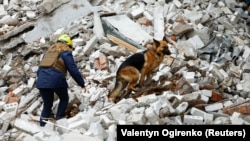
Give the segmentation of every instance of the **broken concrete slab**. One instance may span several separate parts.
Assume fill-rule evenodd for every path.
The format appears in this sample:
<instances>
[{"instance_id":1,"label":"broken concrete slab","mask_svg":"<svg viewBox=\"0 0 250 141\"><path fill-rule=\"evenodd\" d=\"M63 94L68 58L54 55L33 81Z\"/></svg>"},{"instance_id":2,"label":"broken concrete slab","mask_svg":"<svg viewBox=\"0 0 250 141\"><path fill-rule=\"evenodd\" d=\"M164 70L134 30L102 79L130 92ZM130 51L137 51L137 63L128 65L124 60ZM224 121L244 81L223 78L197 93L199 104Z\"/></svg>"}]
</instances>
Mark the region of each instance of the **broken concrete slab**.
<instances>
[{"instance_id":1,"label":"broken concrete slab","mask_svg":"<svg viewBox=\"0 0 250 141\"><path fill-rule=\"evenodd\" d=\"M1 51L5 53L6 53L6 50L11 49L15 47L19 44L25 43L24 42L24 40L19 36L16 37L11 39L10 41L3 44L3 48L1 48Z\"/></svg>"},{"instance_id":2,"label":"broken concrete slab","mask_svg":"<svg viewBox=\"0 0 250 141\"><path fill-rule=\"evenodd\" d=\"M128 38L143 46L148 42L152 41L153 37L148 34L150 33L145 32L139 25L134 22L129 18L125 15L114 15L116 16L112 16L102 17L103 20L105 20L115 28L122 34Z\"/></svg>"},{"instance_id":3,"label":"broken concrete slab","mask_svg":"<svg viewBox=\"0 0 250 141\"><path fill-rule=\"evenodd\" d=\"M34 124L30 124L29 121L27 121L23 119L16 119L14 123L14 127L18 129L20 129L29 134L33 135L41 131L41 129L38 125ZM22 127L25 126L25 128Z\"/></svg>"},{"instance_id":4,"label":"broken concrete slab","mask_svg":"<svg viewBox=\"0 0 250 141\"><path fill-rule=\"evenodd\" d=\"M48 15L43 17L39 19L35 22L35 28L31 31L25 34L24 39L25 42L27 43L31 43L42 37L46 36L51 33L55 32L58 28L63 27L61 26L66 27L71 23L76 20L80 17L88 15L92 10L92 6L90 4L87 0L71 0L70 2L65 5L62 5L62 7L60 7L53 13L52 14L53 16Z\"/></svg>"},{"instance_id":5,"label":"broken concrete slab","mask_svg":"<svg viewBox=\"0 0 250 141\"><path fill-rule=\"evenodd\" d=\"M44 0L38 7L39 12L41 12L47 14L51 12L60 6L64 4L69 2L70 1L72 0L62 0L58 1Z\"/></svg>"},{"instance_id":6,"label":"broken concrete slab","mask_svg":"<svg viewBox=\"0 0 250 141\"><path fill-rule=\"evenodd\" d=\"M175 35L179 36L186 33L194 30L192 26L193 25L190 25L185 23L175 22L173 25L173 30L172 28L174 35Z\"/></svg>"},{"instance_id":7,"label":"broken concrete slab","mask_svg":"<svg viewBox=\"0 0 250 141\"><path fill-rule=\"evenodd\" d=\"M127 37L121 33L114 27L105 19L102 19L103 27L105 33L108 38L108 39L117 44L127 48L128 49L133 52L137 52L139 48L140 49L145 50L145 47L144 47L138 43L131 39Z\"/></svg>"},{"instance_id":8,"label":"broken concrete slab","mask_svg":"<svg viewBox=\"0 0 250 141\"><path fill-rule=\"evenodd\" d=\"M13 30L1 36L0 37L0 41L2 41L16 35L20 34L25 31L28 30L29 30L33 29L35 25L33 24L35 23L29 22L31 23L24 24L19 26Z\"/></svg>"},{"instance_id":9,"label":"broken concrete slab","mask_svg":"<svg viewBox=\"0 0 250 141\"><path fill-rule=\"evenodd\" d=\"M75 123L69 118L62 119L58 125L66 127L70 124L75 130L53 128L57 124L51 124L45 127L46 130L53 129L53 133L41 131L31 137L23 129L16 129L6 130L10 124L0 124L0 140L10 135L13 140L17 140L16 135L25 139L24 141L32 140L47 141L49 140L58 141L62 140L62 137L70 131L74 132L77 130L82 133L93 136L93 138L108 141L116 140L115 130L116 124L176 124L180 125L185 124L193 124L197 122L201 124L249 124L249 118L248 113L244 115L249 109L249 105L241 105L233 107L229 107L229 113L220 113L224 111L221 104L225 107L249 99L249 52L249 44L248 30L244 29L250 24L245 22L246 27L241 22L246 19L241 19L233 24L232 30L217 19L220 15L230 22L230 15L225 15L221 8L226 5L221 1L217 4L209 4L219 0L207 1L197 1L183 0L169 1L166 5L164 0L158 2L148 0L144 0L142 4L148 13L152 14L157 3L164 5L164 15L167 21L165 36L170 36L174 42L169 42L175 51L171 50L173 59L173 63L166 63L168 59L168 55L148 85L142 86L143 94L141 97L123 99L117 104L110 104L107 99L108 91L113 88L116 69L122 61L124 61L128 55L133 54L124 47L132 46L137 49L135 44L126 46L122 43L130 43L126 36L121 37L121 33L118 30L116 35L112 34L120 42L119 46L112 44L110 39L105 38L104 42L98 39L91 43L92 36L99 35L98 30L94 32L93 12L89 15L82 17L78 20L68 27L62 27L63 30L58 30L46 37L43 37L33 44L18 46L18 50L9 50L5 53L0 52L0 66L2 67L0 84L1 84L0 92L2 97L10 89L15 90L20 100L18 108L18 114L23 114L17 119L24 119L26 124L38 123L42 107L39 103L42 99L34 87L34 81L36 77L37 65L42 57L42 53L57 36L63 32L67 32L75 39L82 39L76 42L77 47L74 49L73 54L80 68L87 81L86 85L88 92L82 94L82 89L76 86L72 78L68 79L70 95L77 95L81 102ZM105 7L103 12L110 11L127 15L142 2L134 1L128 2L96 0L96 2ZM220 45L223 41L219 39L224 35L230 35L233 34L233 44L224 48L226 51L218 55L218 59L224 59L229 61L224 63L216 64L216 71L214 72L208 69L216 62L213 62L216 52L220 49ZM178 35L173 35L172 26L173 22L185 23L193 27L195 31L185 32ZM24 63L24 69L27 74L27 79L31 82L27 86L23 85L26 81L19 79L22 75L12 69L16 67L16 58ZM103 70L95 68L93 55L99 51L105 54L105 58L96 57L99 61L98 63L109 61L109 66ZM1 119L8 120L12 120L14 115L2 100L0 107L5 107L0 114ZM36 5L37 0L21 0L17 2L23 6L16 11L27 9L32 10ZM141 27L141 29L151 34L154 33L153 23L147 24L138 22L138 19L130 19ZM197 13L204 12L206 17L195 16L191 18L184 16L182 10L189 9L193 13ZM12 26L5 29L7 25L0 29L5 36L16 27ZM12 38L21 37L22 32L18 31L11 36L2 40L8 42ZM196 50L202 50L202 41L206 47L202 55L208 56L205 60L201 54L196 54ZM80 119L78 115L85 113L89 113L90 110L93 114L92 118L87 118L84 114ZM20 19L28 19L27 11L21 11L24 13ZM141 16L147 17L151 22L153 18L139 11ZM173 84L171 89L163 89L167 84ZM187 45L178 46L182 41L189 41ZM59 101L55 100L53 110L54 112ZM72 139L75 135L71 134L67 137ZM92 95L87 98L83 97L85 94ZM240 65L243 61L245 63L244 68ZM29 3L33 3L31 7L26 6ZM24 92L19 88L25 86ZM198 36L200 38L198 44L196 44ZM137 13L134 13L134 18L137 18ZM91 44L85 46L88 40ZM217 105L213 105L213 103L222 103ZM90 129L88 124L93 124ZM34 54L34 48L38 51ZM95 132L96 126L99 131ZM85 125L86 117L88 122ZM224 100L229 101L226 104ZM189 109L194 107L198 109ZM203 10L207 8L207 12ZM11 82L11 86L7 85ZM105 132L105 136L101 135ZM137 94L133 92L132 95Z\"/></svg>"},{"instance_id":10,"label":"broken concrete slab","mask_svg":"<svg viewBox=\"0 0 250 141\"><path fill-rule=\"evenodd\" d=\"M165 29L164 31L165 26L164 19L163 10L164 12L163 7L164 6L158 5L159 6L155 7L154 12L154 17L153 21L154 25L153 23L154 27L154 39L158 40L162 40L164 36L164 33Z\"/></svg>"}]
</instances>

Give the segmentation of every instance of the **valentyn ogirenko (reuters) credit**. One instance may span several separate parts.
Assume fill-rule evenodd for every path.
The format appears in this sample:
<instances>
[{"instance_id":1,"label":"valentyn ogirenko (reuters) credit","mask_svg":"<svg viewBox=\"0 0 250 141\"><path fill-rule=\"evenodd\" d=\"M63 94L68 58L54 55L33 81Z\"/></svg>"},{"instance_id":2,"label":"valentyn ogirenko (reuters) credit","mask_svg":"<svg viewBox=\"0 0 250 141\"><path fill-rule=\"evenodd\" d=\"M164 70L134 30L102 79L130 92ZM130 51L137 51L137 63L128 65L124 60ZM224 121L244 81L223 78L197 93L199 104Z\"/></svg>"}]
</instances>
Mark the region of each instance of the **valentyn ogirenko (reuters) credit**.
<instances>
[{"instance_id":1,"label":"valentyn ogirenko (reuters) credit","mask_svg":"<svg viewBox=\"0 0 250 141\"><path fill-rule=\"evenodd\" d=\"M215 125L217 126L211 125L200 126L198 125L158 125L152 125L154 126L148 125L118 125L117 128L117 137L118 141L122 138L130 138L128 139L135 138L152 139L152 140L160 137L163 138L171 138L171 139L187 137L193 138L206 139L220 137L237 138L246 140L250 136L246 134L250 131L249 129L250 127L246 125L245 126L241 125L243 127L231 125L233 126L219 125Z\"/></svg>"}]
</instances>

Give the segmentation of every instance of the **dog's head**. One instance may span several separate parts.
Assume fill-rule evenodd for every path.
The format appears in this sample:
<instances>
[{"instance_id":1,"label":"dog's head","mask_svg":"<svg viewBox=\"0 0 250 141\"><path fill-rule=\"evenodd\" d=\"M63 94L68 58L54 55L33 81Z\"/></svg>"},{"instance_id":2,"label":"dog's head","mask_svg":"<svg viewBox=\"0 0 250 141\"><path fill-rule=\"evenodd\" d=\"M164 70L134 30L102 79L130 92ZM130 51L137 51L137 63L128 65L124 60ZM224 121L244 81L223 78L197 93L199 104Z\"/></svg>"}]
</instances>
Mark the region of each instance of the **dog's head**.
<instances>
[{"instance_id":1,"label":"dog's head","mask_svg":"<svg viewBox=\"0 0 250 141\"><path fill-rule=\"evenodd\" d=\"M168 44L166 40L164 40L164 39L160 41L153 39L153 48L156 52L157 54L166 55L171 55L171 52L169 50Z\"/></svg>"}]
</instances>

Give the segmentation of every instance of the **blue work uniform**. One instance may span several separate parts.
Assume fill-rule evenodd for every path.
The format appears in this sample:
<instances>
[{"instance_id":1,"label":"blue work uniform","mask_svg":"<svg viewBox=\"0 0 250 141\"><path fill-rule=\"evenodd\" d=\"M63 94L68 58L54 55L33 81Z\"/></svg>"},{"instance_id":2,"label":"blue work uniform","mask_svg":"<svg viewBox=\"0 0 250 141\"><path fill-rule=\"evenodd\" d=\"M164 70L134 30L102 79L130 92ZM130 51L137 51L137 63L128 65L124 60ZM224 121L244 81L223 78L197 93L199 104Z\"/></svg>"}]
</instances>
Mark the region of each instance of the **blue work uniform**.
<instances>
[{"instance_id":1,"label":"blue work uniform","mask_svg":"<svg viewBox=\"0 0 250 141\"><path fill-rule=\"evenodd\" d=\"M42 120L46 120L51 117L52 113L52 109L54 98L54 94L55 92L58 96L60 101L58 107L55 119L57 120L64 117L68 104L69 98L68 93L68 89L67 91L68 86L65 74L64 74L59 70L55 68L51 67L39 67L37 73L36 87L39 89L41 97L42 97L43 101L43 109L41 115L40 122L40 126L44 126L45 122ZM59 57L63 60L67 70L69 73L77 83L77 84L83 88L85 87L84 79L83 79L81 74L74 60L73 56L71 52L65 51L67 52L64 52L60 53Z\"/></svg>"}]
</instances>

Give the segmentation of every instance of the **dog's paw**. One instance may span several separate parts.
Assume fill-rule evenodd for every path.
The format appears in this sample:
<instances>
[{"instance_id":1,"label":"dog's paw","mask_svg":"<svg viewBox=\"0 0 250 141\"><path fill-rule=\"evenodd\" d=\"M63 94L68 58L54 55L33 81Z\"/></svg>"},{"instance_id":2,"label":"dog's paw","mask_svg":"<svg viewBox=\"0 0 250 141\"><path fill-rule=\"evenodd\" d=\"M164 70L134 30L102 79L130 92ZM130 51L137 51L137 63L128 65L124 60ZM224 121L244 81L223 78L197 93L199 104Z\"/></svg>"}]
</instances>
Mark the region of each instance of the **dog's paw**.
<instances>
[{"instance_id":1,"label":"dog's paw","mask_svg":"<svg viewBox=\"0 0 250 141\"><path fill-rule=\"evenodd\" d=\"M140 84L136 84L135 87L135 89L141 88L143 86Z\"/></svg>"}]
</instances>

